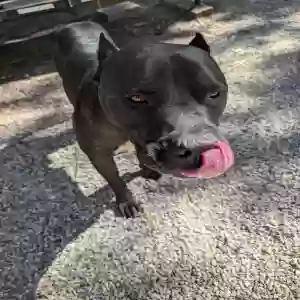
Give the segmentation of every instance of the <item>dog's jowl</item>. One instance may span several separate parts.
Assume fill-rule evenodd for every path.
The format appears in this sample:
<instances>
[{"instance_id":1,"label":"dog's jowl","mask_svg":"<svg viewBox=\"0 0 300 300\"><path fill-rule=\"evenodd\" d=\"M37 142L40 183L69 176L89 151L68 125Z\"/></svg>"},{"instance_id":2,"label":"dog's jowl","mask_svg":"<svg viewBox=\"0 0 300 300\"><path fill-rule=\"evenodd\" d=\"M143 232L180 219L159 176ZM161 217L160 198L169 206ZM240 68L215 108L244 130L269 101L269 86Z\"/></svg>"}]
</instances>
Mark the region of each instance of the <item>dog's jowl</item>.
<instances>
[{"instance_id":1,"label":"dog's jowl","mask_svg":"<svg viewBox=\"0 0 300 300\"><path fill-rule=\"evenodd\" d=\"M152 43L143 39L134 41L119 49L104 28L95 23L87 21L69 24L55 34L56 43L55 62L66 93L74 108L73 123L79 145L97 170L108 182L115 194L117 203L124 216L131 217L140 211L140 207L119 175L113 159L114 151L128 140L135 146L143 176L157 180L161 174L166 173L179 177L193 177L206 178L215 177L227 171L234 163L234 155L228 142L221 134L218 128L220 118L225 108L227 100L227 84L224 75L210 53L210 48L202 35L197 33L188 45L182 45L162 43Z\"/></svg>"}]
</instances>

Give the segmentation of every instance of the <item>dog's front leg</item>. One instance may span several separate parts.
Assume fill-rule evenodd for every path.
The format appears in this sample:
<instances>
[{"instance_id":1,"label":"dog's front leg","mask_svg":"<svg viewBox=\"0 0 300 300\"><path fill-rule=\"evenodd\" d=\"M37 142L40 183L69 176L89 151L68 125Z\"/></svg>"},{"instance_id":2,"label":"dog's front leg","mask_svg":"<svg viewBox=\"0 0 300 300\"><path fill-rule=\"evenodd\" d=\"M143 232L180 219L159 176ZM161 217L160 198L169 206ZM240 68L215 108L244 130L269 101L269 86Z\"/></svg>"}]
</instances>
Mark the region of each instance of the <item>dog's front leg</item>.
<instances>
[{"instance_id":1,"label":"dog's front leg","mask_svg":"<svg viewBox=\"0 0 300 300\"><path fill-rule=\"evenodd\" d=\"M122 216L129 217L135 217L141 210L141 206L137 204L128 188L127 188L126 184L119 175L118 170L113 158L113 154L114 144L110 145L107 141L105 143L105 138L99 138L99 132L101 132L101 126L96 126L96 122L90 121L91 119L86 118L78 108L73 115L73 125L75 130L78 143L82 151L86 154L93 165L98 172L108 183L112 189L116 197L116 203Z\"/></svg>"},{"instance_id":2,"label":"dog's front leg","mask_svg":"<svg viewBox=\"0 0 300 300\"><path fill-rule=\"evenodd\" d=\"M117 167L113 159L113 155L111 153L103 152L97 152L97 154L89 157L93 165L96 169L104 178L108 183L111 187L116 197L116 203L121 214L126 217L134 217L141 211L141 207L134 199L130 191L127 187L126 184L119 175Z\"/></svg>"},{"instance_id":3,"label":"dog's front leg","mask_svg":"<svg viewBox=\"0 0 300 300\"><path fill-rule=\"evenodd\" d=\"M74 126L75 128L78 143L83 152L87 155L92 164L98 172L108 183L112 189L116 197L116 203L120 212L122 216L127 217L135 217L141 210L140 204L137 204L128 188L125 183L120 176L116 165L113 158L113 149L103 149L98 145L101 145L101 141L90 138L91 134L87 131L83 130L89 127ZM73 125L76 125L75 121Z\"/></svg>"},{"instance_id":4,"label":"dog's front leg","mask_svg":"<svg viewBox=\"0 0 300 300\"><path fill-rule=\"evenodd\" d=\"M156 181L160 179L161 178L161 174L157 171L151 169L147 167L147 162L149 159L145 150L140 147L139 145L135 145L136 153L139 162L139 166L141 169L141 174L143 178L148 179L154 180Z\"/></svg>"}]
</instances>

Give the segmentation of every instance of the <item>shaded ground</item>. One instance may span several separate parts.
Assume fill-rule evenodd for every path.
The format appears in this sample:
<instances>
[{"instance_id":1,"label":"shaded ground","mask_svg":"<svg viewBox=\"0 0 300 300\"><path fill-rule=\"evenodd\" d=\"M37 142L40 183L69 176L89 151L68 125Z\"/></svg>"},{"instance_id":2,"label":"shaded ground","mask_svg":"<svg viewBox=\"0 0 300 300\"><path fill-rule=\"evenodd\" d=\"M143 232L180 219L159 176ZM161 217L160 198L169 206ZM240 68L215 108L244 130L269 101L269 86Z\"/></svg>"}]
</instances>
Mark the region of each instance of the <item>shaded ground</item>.
<instances>
[{"instance_id":1,"label":"shaded ground","mask_svg":"<svg viewBox=\"0 0 300 300\"><path fill-rule=\"evenodd\" d=\"M0 158L0 186L2 190L0 208L0 299L32 299L37 291L37 299L177 299L296 299L300 297L300 208L299 191L300 185L299 80L300 20L298 1L244 1L243 11L233 2L234 9L228 13L220 6L220 12L211 19L187 20L171 24L163 35L157 36L160 40L187 42L192 31L201 30L212 44L213 52L227 76L230 89L230 98L223 124L237 154L237 165L225 176L219 179L199 182L180 182L166 177L157 185L137 178L129 184L147 209L144 217L134 220L115 219L110 206L111 192L81 152L76 165L75 140L68 120L71 110L61 89L59 80L51 64L43 59L45 44L41 43L40 60L36 69L28 68L27 61L21 60L1 74L3 83L0 89L0 127L2 147ZM157 18L150 25L144 15L125 18L109 24L111 32L120 44L131 38L153 34L161 22L172 23L172 16L165 11L155 11L146 18ZM136 166L134 157L127 155L116 158L122 172L133 171Z\"/></svg>"}]
</instances>

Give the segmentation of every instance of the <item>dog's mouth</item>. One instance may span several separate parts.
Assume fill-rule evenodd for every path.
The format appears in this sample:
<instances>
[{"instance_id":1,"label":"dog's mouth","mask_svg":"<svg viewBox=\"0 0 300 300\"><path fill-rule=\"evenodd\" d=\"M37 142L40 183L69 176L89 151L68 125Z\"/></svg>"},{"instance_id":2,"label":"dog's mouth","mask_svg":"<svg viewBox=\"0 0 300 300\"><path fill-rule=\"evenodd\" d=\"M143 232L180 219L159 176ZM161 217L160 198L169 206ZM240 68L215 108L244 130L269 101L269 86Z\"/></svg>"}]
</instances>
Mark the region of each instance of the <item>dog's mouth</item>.
<instances>
[{"instance_id":1,"label":"dog's mouth","mask_svg":"<svg viewBox=\"0 0 300 300\"><path fill-rule=\"evenodd\" d=\"M213 178L219 176L223 174L230 168L231 168L234 163L234 154L229 144L225 142L219 141L211 148L202 152L199 157L199 168L191 170L180 170L180 174L185 177L194 178L206 178L204 179Z\"/></svg>"},{"instance_id":2,"label":"dog's mouth","mask_svg":"<svg viewBox=\"0 0 300 300\"><path fill-rule=\"evenodd\" d=\"M156 148L157 144L152 143L153 147L147 149L147 160L145 160L145 164L149 168L162 173L171 174L177 177L200 178L207 179L217 177L225 173L233 166L235 159L233 151L228 142L224 141L219 141L204 148L184 151L180 153L179 162L177 159L176 167L174 164L166 163L164 159L161 159L161 154L168 158L170 154L169 151L160 147ZM190 154L192 150L193 155Z\"/></svg>"}]
</instances>

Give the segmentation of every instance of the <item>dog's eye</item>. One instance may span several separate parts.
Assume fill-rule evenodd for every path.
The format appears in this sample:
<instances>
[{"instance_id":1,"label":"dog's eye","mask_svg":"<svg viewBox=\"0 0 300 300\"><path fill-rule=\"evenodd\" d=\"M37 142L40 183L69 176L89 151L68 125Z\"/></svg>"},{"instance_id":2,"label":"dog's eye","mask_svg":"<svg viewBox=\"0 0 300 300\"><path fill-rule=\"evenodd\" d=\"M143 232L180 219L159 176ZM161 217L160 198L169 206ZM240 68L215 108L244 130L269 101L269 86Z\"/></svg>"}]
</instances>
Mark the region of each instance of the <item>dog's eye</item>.
<instances>
[{"instance_id":1,"label":"dog's eye","mask_svg":"<svg viewBox=\"0 0 300 300\"><path fill-rule=\"evenodd\" d=\"M211 96L208 96L212 99L218 98L220 96L220 92L218 91L216 92L215 92L209 95Z\"/></svg>"},{"instance_id":2,"label":"dog's eye","mask_svg":"<svg viewBox=\"0 0 300 300\"><path fill-rule=\"evenodd\" d=\"M139 103L147 103L147 99L145 98L146 97L140 94L135 94L137 95L132 95L128 97L130 101L131 100L132 102Z\"/></svg>"}]
</instances>

